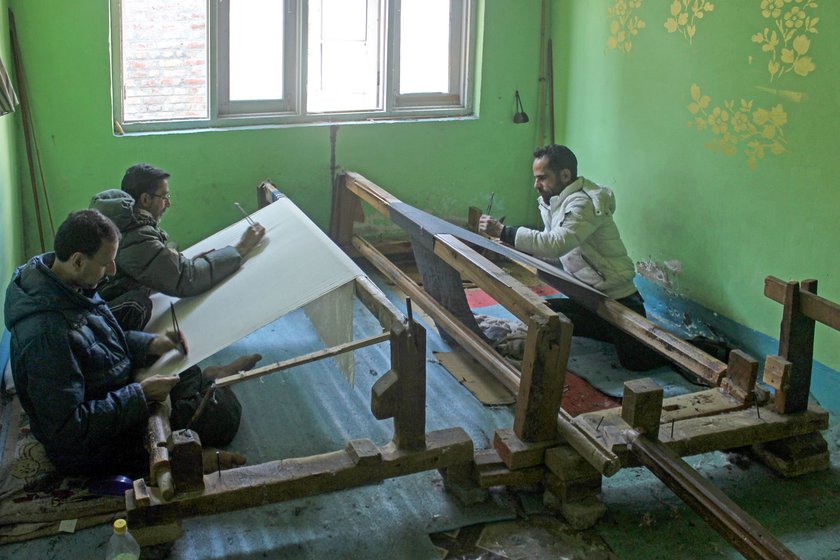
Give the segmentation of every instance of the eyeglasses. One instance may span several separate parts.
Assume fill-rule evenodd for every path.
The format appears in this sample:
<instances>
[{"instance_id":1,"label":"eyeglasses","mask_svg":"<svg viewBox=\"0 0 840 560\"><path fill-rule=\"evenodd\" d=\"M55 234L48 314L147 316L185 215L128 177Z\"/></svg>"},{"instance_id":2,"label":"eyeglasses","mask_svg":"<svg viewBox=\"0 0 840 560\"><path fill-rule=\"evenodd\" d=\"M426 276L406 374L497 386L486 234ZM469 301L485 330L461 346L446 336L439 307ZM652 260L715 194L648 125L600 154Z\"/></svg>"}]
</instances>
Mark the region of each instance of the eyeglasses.
<instances>
[{"instance_id":1,"label":"eyeglasses","mask_svg":"<svg viewBox=\"0 0 840 560\"><path fill-rule=\"evenodd\" d=\"M163 195L161 195L153 193L146 193L150 195L149 196L161 198L165 200L170 201L171 199L171 193L168 192Z\"/></svg>"}]
</instances>

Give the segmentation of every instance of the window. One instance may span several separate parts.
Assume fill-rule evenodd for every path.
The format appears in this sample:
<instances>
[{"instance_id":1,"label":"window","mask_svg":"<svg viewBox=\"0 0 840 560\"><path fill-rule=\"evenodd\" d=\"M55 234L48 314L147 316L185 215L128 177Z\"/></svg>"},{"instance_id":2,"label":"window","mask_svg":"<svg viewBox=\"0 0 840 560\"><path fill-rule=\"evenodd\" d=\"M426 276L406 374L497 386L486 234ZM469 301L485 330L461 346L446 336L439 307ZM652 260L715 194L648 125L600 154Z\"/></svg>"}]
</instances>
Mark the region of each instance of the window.
<instances>
[{"instance_id":1,"label":"window","mask_svg":"<svg viewBox=\"0 0 840 560\"><path fill-rule=\"evenodd\" d=\"M170 0L162 3L145 0L112 0L112 73L114 118L126 132L257 125L459 116L471 114L473 0Z\"/></svg>"}]
</instances>

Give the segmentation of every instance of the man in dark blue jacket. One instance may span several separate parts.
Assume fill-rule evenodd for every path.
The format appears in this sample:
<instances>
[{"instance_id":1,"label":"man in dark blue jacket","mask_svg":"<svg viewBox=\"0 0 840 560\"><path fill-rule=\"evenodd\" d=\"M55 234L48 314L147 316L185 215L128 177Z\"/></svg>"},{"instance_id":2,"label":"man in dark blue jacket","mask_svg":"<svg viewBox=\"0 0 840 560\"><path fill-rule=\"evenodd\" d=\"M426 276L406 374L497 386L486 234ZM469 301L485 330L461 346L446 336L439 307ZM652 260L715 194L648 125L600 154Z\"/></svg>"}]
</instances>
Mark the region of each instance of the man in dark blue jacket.
<instances>
[{"instance_id":1,"label":"man in dark blue jacket","mask_svg":"<svg viewBox=\"0 0 840 560\"><path fill-rule=\"evenodd\" d=\"M210 383L196 367L179 376L155 376L134 383L134 369L147 363L147 359L179 347L175 332L160 336L136 331L123 332L105 303L95 291L105 274L113 274L120 235L116 225L95 209L72 212L56 233L53 252L37 256L16 270L7 289L5 305L5 324L11 335L11 357L15 386L23 408L29 416L32 433L45 446L48 457L60 471L75 473L117 472L134 473L144 468L148 457L142 443L149 413L147 402L164 400L172 392L173 409L183 400L198 402L200 388ZM227 429L230 441L239 425L238 408ZM244 456L225 452L226 463L233 464L244 462ZM236 363L239 370L254 366L256 355L246 364ZM185 391L185 377L189 377L194 385ZM178 427L173 413L173 427Z\"/></svg>"}]
</instances>

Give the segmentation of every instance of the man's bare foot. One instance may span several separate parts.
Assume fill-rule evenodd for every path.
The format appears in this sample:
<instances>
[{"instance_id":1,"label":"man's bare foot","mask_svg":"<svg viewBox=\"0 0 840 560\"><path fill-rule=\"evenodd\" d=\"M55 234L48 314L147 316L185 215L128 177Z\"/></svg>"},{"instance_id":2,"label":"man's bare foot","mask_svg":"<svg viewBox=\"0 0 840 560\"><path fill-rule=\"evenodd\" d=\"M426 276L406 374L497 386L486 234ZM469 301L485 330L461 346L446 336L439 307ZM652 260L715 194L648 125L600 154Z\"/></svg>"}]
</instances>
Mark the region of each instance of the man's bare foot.
<instances>
[{"instance_id":1,"label":"man's bare foot","mask_svg":"<svg viewBox=\"0 0 840 560\"><path fill-rule=\"evenodd\" d=\"M229 376L237 373L241 371L246 371L252 369L262 358L261 354L256 353L249 355L241 356L228 364L223 366L209 366L204 369L203 374L206 379L213 380Z\"/></svg>"},{"instance_id":2,"label":"man's bare foot","mask_svg":"<svg viewBox=\"0 0 840 560\"><path fill-rule=\"evenodd\" d=\"M245 464L247 459L244 455L234 452L212 448L202 449L203 469L204 474L208 474L218 471L220 466L222 470L234 468Z\"/></svg>"}]
</instances>

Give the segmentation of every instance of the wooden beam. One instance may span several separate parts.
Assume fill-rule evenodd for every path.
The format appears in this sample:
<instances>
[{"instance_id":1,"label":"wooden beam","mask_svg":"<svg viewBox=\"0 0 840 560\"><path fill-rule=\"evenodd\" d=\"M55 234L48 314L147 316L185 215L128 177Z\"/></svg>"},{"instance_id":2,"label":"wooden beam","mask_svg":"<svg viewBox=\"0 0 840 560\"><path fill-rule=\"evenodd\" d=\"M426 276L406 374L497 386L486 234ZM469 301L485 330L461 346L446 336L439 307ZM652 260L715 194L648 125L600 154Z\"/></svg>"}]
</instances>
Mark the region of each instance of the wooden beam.
<instances>
[{"instance_id":1,"label":"wooden beam","mask_svg":"<svg viewBox=\"0 0 840 560\"><path fill-rule=\"evenodd\" d=\"M434 253L463 275L472 281L522 321L527 323L534 315L547 319L558 314L548 307L543 299L496 265L461 241L449 234L435 235Z\"/></svg>"},{"instance_id":2,"label":"wooden beam","mask_svg":"<svg viewBox=\"0 0 840 560\"><path fill-rule=\"evenodd\" d=\"M709 389L663 399L660 424L669 424L673 421L677 421L695 418L706 417L728 412L745 409L748 405L741 400L717 388ZM613 419L622 415L622 407L618 407L603 410L584 413L575 418L576 422L586 422L593 425L600 423L604 426L609 426Z\"/></svg>"},{"instance_id":3,"label":"wooden beam","mask_svg":"<svg viewBox=\"0 0 840 560\"><path fill-rule=\"evenodd\" d=\"M390 214L389 207L392 202L400 202L398 199L371 181L359 174L348 171L345 174L344 186L357 196L372 206L379 212L387 216Z\"/></svg>"},{"instance_id":4,"label":"wooden beam","mask_svg":"<svg viewBox=\"0 0 840 560\"><path fill-rule=\"evenodd\" d=\"M498 378L508 389L515 393L518 389L518 371L506 361L485 341L472 331L463 327L456 317L441 306L409 277L367 241L358 236L354 236L353 245L372 264L383 274L393 282L428 314L462 346L470 351L471 355L483 366L492 372L499 372Z\"/></svg>"},{"instance_id":5,"label":"wooden beam","mask_svg":"<svg viewBox=\"0 0 840 560\"><path fill-rule=\"evenodd\" d=\"M809 290L800 290L799 297L800 310L804 315L840 332L840 305L817 295ZM787 283L773 276L768 276L765 280L764 295L778 303L785 304L786 288Z\"/></svg>"},{"instance_id":6,"label":"wooden beam","mask_svg":"<svg viewBox=\"0 0 840 560\"><path fill-rule=\"evenodd\" d=\"M378 321L384 330L392 330L398 328L406 328L407 319L369 278L365 276L355 278L355 292L356 296Z\"/></svg>"},{"instance_id":7,"label":"wooden beam","mask_svg":"<svg viewBox=\"0 0 840 560\"><path fill-rule=\"evenodd\" d=\"M219 388L232 385L244 381L254 379L283 370L337 355L387 341L390 337L390 333L380 333L380 334L342 344L258 368L217 379L215 384Z\"/></svg>"},{"instance_id":8,"label":"wooden beam","mask_svg":"<svg viewBox=\"0 0 840 560\"><path fill-rule=\"evenodd\" d=\"M660 424L658 438L680 456L687 456L719 450L725 450L817 432L828 428L828 412L812 403L807 411L785 415L779 414L768 407L763 407L759 410L753 407L715 415L684 419ZM622 466L634 466L633 457L628 453L624 432L633 428L619 417L587 413L573 419L573 424L582 432L616 455Z\"/></svg>"},{"instance_id":9,"label":"wooden beam","mask_svg":"<svg viewBox=\"0 0 840 560\"><path fill-rule=\"evenodd\" d=\"M597 311L598 315L674 362L693 372L715 386L719 386L726 372L726 364L716 359L649 321L649 320L612 299L607 299L602 302Z\"/></svg>"},{"instance_id":10,"label":"wooden beam","mask_svg":"<svg viewBox=\"0 0 840 560\"><path fill-rule=\"evenodd\" d=\"M671 450L660 442L639 434L631 435L631 448L636 457L678 496L691 507L713 528L720 534L737 550L747 558L757 560L798 560L797 556L753 518L728 497L718 488L693 469Z\"/></svg>"},{"instance_id":11,"label":"wooden beam","mask_svg":"<svg viewBox=\"0 0 840 560\"><path fill-rule=\"evenodd\" d=\"M189 517L214 514L296 499L368 484L389 478L471 462L473 458L473 443L469 435L460 427L427 433L426 448L418 451L402 450L391 444L377 448L382 461L358 461L358 453L342 450L315 456L280 460L213 473L204 476L205 491L175 497L172 501L165 501L155 487L149 489L149 506L143 507L136 501L133 490L126 493L126 504L128 523L132 528L167 523ZM354 449L371 447L356 445Z\"/></svg>"}]
</instances>

